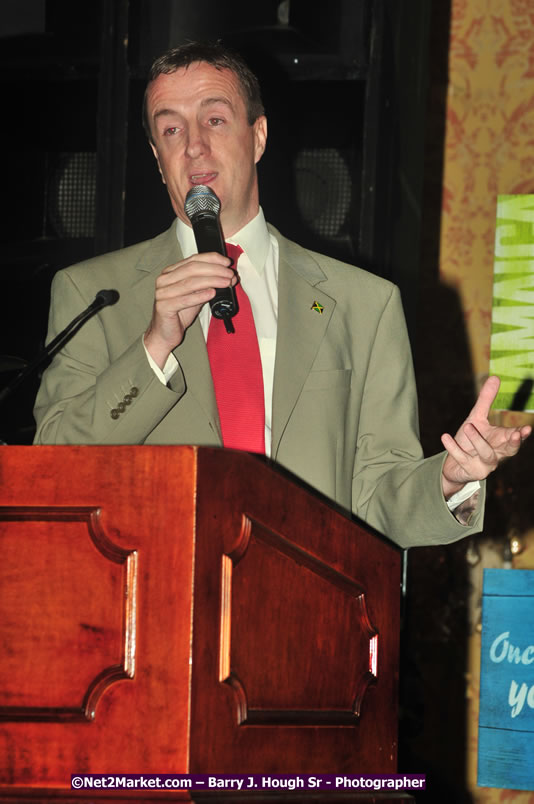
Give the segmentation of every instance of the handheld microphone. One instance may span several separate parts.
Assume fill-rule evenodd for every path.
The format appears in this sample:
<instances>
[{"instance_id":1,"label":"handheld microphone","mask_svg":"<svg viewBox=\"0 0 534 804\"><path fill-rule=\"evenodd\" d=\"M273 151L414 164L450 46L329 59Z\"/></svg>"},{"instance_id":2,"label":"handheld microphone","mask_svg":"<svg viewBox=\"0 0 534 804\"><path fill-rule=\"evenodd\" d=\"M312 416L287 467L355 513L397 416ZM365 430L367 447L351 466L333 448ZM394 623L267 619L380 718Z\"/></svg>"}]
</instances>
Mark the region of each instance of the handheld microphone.
<instances>
[{"instance_id":1,"label":"handheld microphone","mask_svg":"<svg viewBox=\"0 0 534 804\"><path fill-rule=\"evenodd\" d=\"M226 247L220 224L219 216L221 204L217 196L210 187L202 185L196 185L187 193L184 208L192 226L197 247L199 253L214 252L227 256ZM235 332L231 319L239 311L234 286L222 289L216 289L216 296L209 302L212 314L216 318L222 319L227 332L231 333Z\"/></svg>"}]
</instances>

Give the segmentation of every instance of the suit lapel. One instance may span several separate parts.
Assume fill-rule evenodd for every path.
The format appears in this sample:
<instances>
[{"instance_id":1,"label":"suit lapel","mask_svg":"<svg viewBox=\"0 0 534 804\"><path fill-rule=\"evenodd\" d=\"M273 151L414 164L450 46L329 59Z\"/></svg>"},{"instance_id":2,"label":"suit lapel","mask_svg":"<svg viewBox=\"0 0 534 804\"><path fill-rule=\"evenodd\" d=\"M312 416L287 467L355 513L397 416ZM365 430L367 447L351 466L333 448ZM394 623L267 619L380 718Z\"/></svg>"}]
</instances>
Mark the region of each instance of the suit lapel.
<instances>
[{"instance_id":1,"label":"suit lapel","mask_svg":"<svg viewBox=\"0 0 534 804\"><path fill-rule=\"evenodd\" d=\"M210 365L204 335L198 318L188 329L183 342L174 352L181 365L187 384L187 389L196 399L200 407L208 418L212 426L219 436L222 446L222 436ZM172 378L169 386L173 387Z\"/></svg>"},{"instance_id":2,"label":"suit lapel","mask_svg":"<svg viewBox=\"0 0 534 804\"><path fill-rule=\"evenodd\" d=\"M326 280L324 274L308 252L291 244L275 232L280 247L278 291L278 322L273 394L272 435L272 457L276 458L280 441L312 366L329 324L335 305L335 300L317 288L317 284Z\"/></svg>"},{"instance_id":3,"label":"suit lapel","mask_svg":"<svg viewBox=\"0 0 534 804\"><path fill-rule=\"evenodd\" d=\"M186 379L188 393L192 394L222 440L219 420L205 340L198 318L187 331L183 343L173 351ZM154 298L154 286L156 278L165 267L181 260L183 256L176 235L176 225L174 222L168 231L154 239L135 267L140 273L140 278L132 287L135 303L143 320L150 321ZM169 382L171 388L181 380L178 371Z\"/></svg>"},{"instance_id":4,"label":"suit lapel","mask_svg":"<svg viewBox=\"0 0 534 804\"><path fill-rule=\"evenodd\" d=\"M176 235L176 225L174 222L168 230L152 240L137 262L134 269L138 272L131 289L133 299L132 303L137 309L140 320L150 322L154 300L155 280L164 268L182 259L182 253ZM135 313L132 309L132 315L135 321Z\"/></svg>"}]
</instances>

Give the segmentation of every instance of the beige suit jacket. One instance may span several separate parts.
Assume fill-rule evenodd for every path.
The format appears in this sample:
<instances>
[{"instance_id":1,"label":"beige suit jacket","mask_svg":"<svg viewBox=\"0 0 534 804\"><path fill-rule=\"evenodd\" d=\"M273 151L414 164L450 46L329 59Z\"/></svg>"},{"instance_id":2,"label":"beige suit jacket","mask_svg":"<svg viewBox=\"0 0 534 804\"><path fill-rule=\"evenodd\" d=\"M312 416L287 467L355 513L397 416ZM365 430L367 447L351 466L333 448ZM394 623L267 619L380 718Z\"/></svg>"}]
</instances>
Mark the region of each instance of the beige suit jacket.
<instances>
[{"instance_id":1,"label":"beige suit jacket","mask_svg":"<svg viewBox=\"0 0 534 804\"><path fill-rule=\"evenodd\" d=\"M441 493L440 477L443 454L423 461L418 435L417 404L411 356L398 289L394 285L369 273L299 247L271 228L279 244L279 308L273 396L271 459L402 546L451 542L481 528L482 515L479 509L470 528L459 524L449 511ZM104 288L117 288L121 300L92 318L55 359L44 375L35 406L37 444L186 444L222 446L221 434L204 337L198 320L188 329L184 341L174 352L180 366L166 388L157 378L147 362L141 339L152 314L155 280L162 269L182 258L174 226L157 238L89 261L57 273L53 285L48 338L52 338ZM114 412L126 396L130 401L118 415ZM313 309L317 301L323 312Z\"/></svg>"}]
</instances>

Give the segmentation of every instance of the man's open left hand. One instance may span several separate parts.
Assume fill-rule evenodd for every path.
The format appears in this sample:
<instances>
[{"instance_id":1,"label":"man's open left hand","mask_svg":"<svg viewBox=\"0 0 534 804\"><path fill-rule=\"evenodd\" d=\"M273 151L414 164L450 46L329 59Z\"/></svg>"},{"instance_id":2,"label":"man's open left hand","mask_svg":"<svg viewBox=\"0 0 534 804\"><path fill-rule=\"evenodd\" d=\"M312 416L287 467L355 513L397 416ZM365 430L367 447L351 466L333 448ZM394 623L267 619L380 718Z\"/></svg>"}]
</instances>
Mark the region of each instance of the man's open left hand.
<instances>
[{"instance_id":1,"label":"man's open left hand","mask_svg":"<svg viewBox=\"0 0 534 804\"><path fill-rule=\"evenodd\" d=\"M523 441L530 435L532 428L527 425L520 427L507 427L491 425L488 420L490 409L500 387L499 377L491 376L485 382L474 406L467 418L457 432L454 438L448 434L443 434L441 438L442 443L448 454L443 466L442 483L443 491L446 498L458 491L468 482L485 479L506 458L514 456L518 451Z\"/></svg>"}]
</instances>

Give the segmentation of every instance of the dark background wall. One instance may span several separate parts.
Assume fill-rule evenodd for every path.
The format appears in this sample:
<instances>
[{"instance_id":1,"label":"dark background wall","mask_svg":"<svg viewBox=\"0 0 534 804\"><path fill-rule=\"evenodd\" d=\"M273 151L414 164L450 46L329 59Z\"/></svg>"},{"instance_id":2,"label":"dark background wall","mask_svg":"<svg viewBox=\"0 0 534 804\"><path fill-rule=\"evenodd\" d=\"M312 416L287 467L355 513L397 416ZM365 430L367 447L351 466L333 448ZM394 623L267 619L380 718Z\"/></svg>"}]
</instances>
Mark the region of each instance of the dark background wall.
<instances>
[{"instance_id":1,"label":"dark background wall","mask_svg":"<svg viewBox=\"0 0 534 804\"><path fill-rule=\"evenodd\" d=\"M9 315L0 324L1 380L10 380L14 357L28 361L44 340L50 281L57 269L87 257L156 235L170 224L172 212L139 120L146 73L152 59L168 47L192 38L220 38L243 53L260 76L269 123L269 146L259 168L262 204L268 219L296 241L367 268L396 281L402 288L409 323L413 325L417 288L429 4L426 0L335 0L311 14L306 0L219 3L215 0L106 0L78 4L65 0L9 0L0 6L0 83L7 113L2 133L4 197L9 200L0 219L0 281ZM31 443L33 427L30 407L37 385L29 383L1 412L0 433L8 443Z\"/></svg>"}]
</instances>

